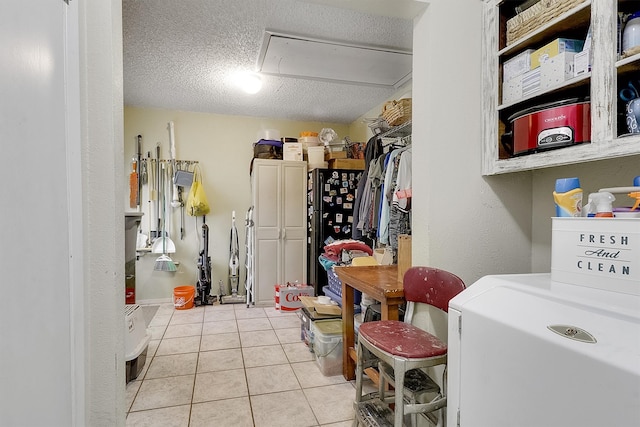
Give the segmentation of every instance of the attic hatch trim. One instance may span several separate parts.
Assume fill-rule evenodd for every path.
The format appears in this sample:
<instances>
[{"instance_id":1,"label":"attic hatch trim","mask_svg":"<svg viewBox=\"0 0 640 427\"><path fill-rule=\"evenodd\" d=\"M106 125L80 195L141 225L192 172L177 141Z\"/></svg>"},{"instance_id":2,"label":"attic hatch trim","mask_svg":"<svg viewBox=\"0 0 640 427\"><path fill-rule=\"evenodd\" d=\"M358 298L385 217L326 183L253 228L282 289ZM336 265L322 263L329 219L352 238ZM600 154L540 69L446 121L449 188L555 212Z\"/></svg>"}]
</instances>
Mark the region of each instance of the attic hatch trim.
<instances>
[{"instance_id":1,"label":"attic hatch trim","mask_svg":"<svg viewBox=\"0 0 640 427\"><path fill-rule=\"evenodd\" d=\"M294 34L289 34L266 29L256 67L261 74L302 79L398 89L412 78L412 51L380 46L361 45L339 41L316 38Z\"/></svg>"}]
</instances>

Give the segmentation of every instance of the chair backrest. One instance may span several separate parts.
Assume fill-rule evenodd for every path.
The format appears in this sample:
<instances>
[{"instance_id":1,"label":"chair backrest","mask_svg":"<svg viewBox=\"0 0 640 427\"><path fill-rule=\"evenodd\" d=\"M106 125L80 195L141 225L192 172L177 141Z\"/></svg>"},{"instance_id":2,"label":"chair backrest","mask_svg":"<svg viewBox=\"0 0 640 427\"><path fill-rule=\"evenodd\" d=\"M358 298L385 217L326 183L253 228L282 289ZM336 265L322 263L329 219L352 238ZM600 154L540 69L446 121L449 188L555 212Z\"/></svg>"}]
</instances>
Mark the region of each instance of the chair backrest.
<instances>
[{"instance_id":1,"label":"chair backrest","mask_svg":"<svg viewBox=\"0 0 640 427\"><path fill-rule=\"evenodd\" d=\"M404 296L407 302L415 302L428 304L438 308L444 312L448 312L448 303L452 298L465 289L465 284L459 277L447 271L428 267L411 267L406 272L403 279Z\"/></svg>"}]
</instances>

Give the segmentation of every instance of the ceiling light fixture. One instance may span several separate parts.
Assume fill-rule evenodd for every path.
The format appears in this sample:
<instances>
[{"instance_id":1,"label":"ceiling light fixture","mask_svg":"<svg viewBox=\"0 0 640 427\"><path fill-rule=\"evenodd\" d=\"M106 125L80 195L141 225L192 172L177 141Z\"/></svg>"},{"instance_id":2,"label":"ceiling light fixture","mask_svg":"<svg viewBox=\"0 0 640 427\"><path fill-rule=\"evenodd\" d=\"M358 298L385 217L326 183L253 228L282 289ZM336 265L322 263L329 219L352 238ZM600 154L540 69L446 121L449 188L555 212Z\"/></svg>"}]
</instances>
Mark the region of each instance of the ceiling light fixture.
<instances>
[{"instance_id":1,"label":"ceiling light fixture","mask_svg":"<svg viewBox=\"0 0 640 427\"><path fill-rule=\"evenodd\" d=\"M262 80L261 76L257 73L253 72L242 72L238 73L235 80L237 85L245 92L249 94L255 94L261 90L262 86Z\"/></svg>"}]
</instances>

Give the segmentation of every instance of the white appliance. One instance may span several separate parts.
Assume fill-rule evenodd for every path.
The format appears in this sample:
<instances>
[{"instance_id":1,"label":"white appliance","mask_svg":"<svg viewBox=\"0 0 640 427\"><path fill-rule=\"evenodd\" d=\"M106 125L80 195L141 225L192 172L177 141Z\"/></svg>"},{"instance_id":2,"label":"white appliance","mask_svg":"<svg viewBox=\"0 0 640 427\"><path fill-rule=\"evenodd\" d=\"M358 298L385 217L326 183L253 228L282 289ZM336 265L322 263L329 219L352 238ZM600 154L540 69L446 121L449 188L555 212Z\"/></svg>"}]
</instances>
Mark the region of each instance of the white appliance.
<instances>
[{"instance_id":1,"label":"white appliance","mask_svg":"<svg viewBox=\"0 0 640 427\"><path fill-rule=\"evenodd\" d=\"M448 392L447 427L539 427L640 426L640 296L607 291L550 281L550 274L485 276L451 300L448 321Z\"/></svg>"},{"instance_id":2,"label":"white appliance","mask_svg":"<svg viewBox=\"0 0 640 427\"><path fill-rule=\"evenodd\" d=\"M137 378L145 364L148 346L152 336L146 325L142 308L136 304L127 304L125 307L125 320L124 324L125 334L125 351L126 373L126 383Z\"/></svg>"}]
</instances>

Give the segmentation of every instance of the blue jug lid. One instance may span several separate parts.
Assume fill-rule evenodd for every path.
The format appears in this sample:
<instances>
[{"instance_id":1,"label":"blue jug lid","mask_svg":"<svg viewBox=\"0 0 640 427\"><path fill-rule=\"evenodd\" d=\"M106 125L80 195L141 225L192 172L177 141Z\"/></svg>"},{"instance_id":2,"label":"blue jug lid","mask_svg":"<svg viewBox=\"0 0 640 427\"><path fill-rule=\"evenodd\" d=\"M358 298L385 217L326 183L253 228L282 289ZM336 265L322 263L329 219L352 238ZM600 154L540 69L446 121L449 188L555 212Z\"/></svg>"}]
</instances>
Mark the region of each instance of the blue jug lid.
<instances>
[{"instance_id":1,"label":"blue jug lid","mask_svg":"<svg viewBox=\"0 0 640 427\"><path fill-rule=\"evenodd\" d=\"M562 178L556 180L555 189L556 193L564 193L580 187L580 183L579 178L575 177L570 178Z\"/></svg>"}]
</instances>

